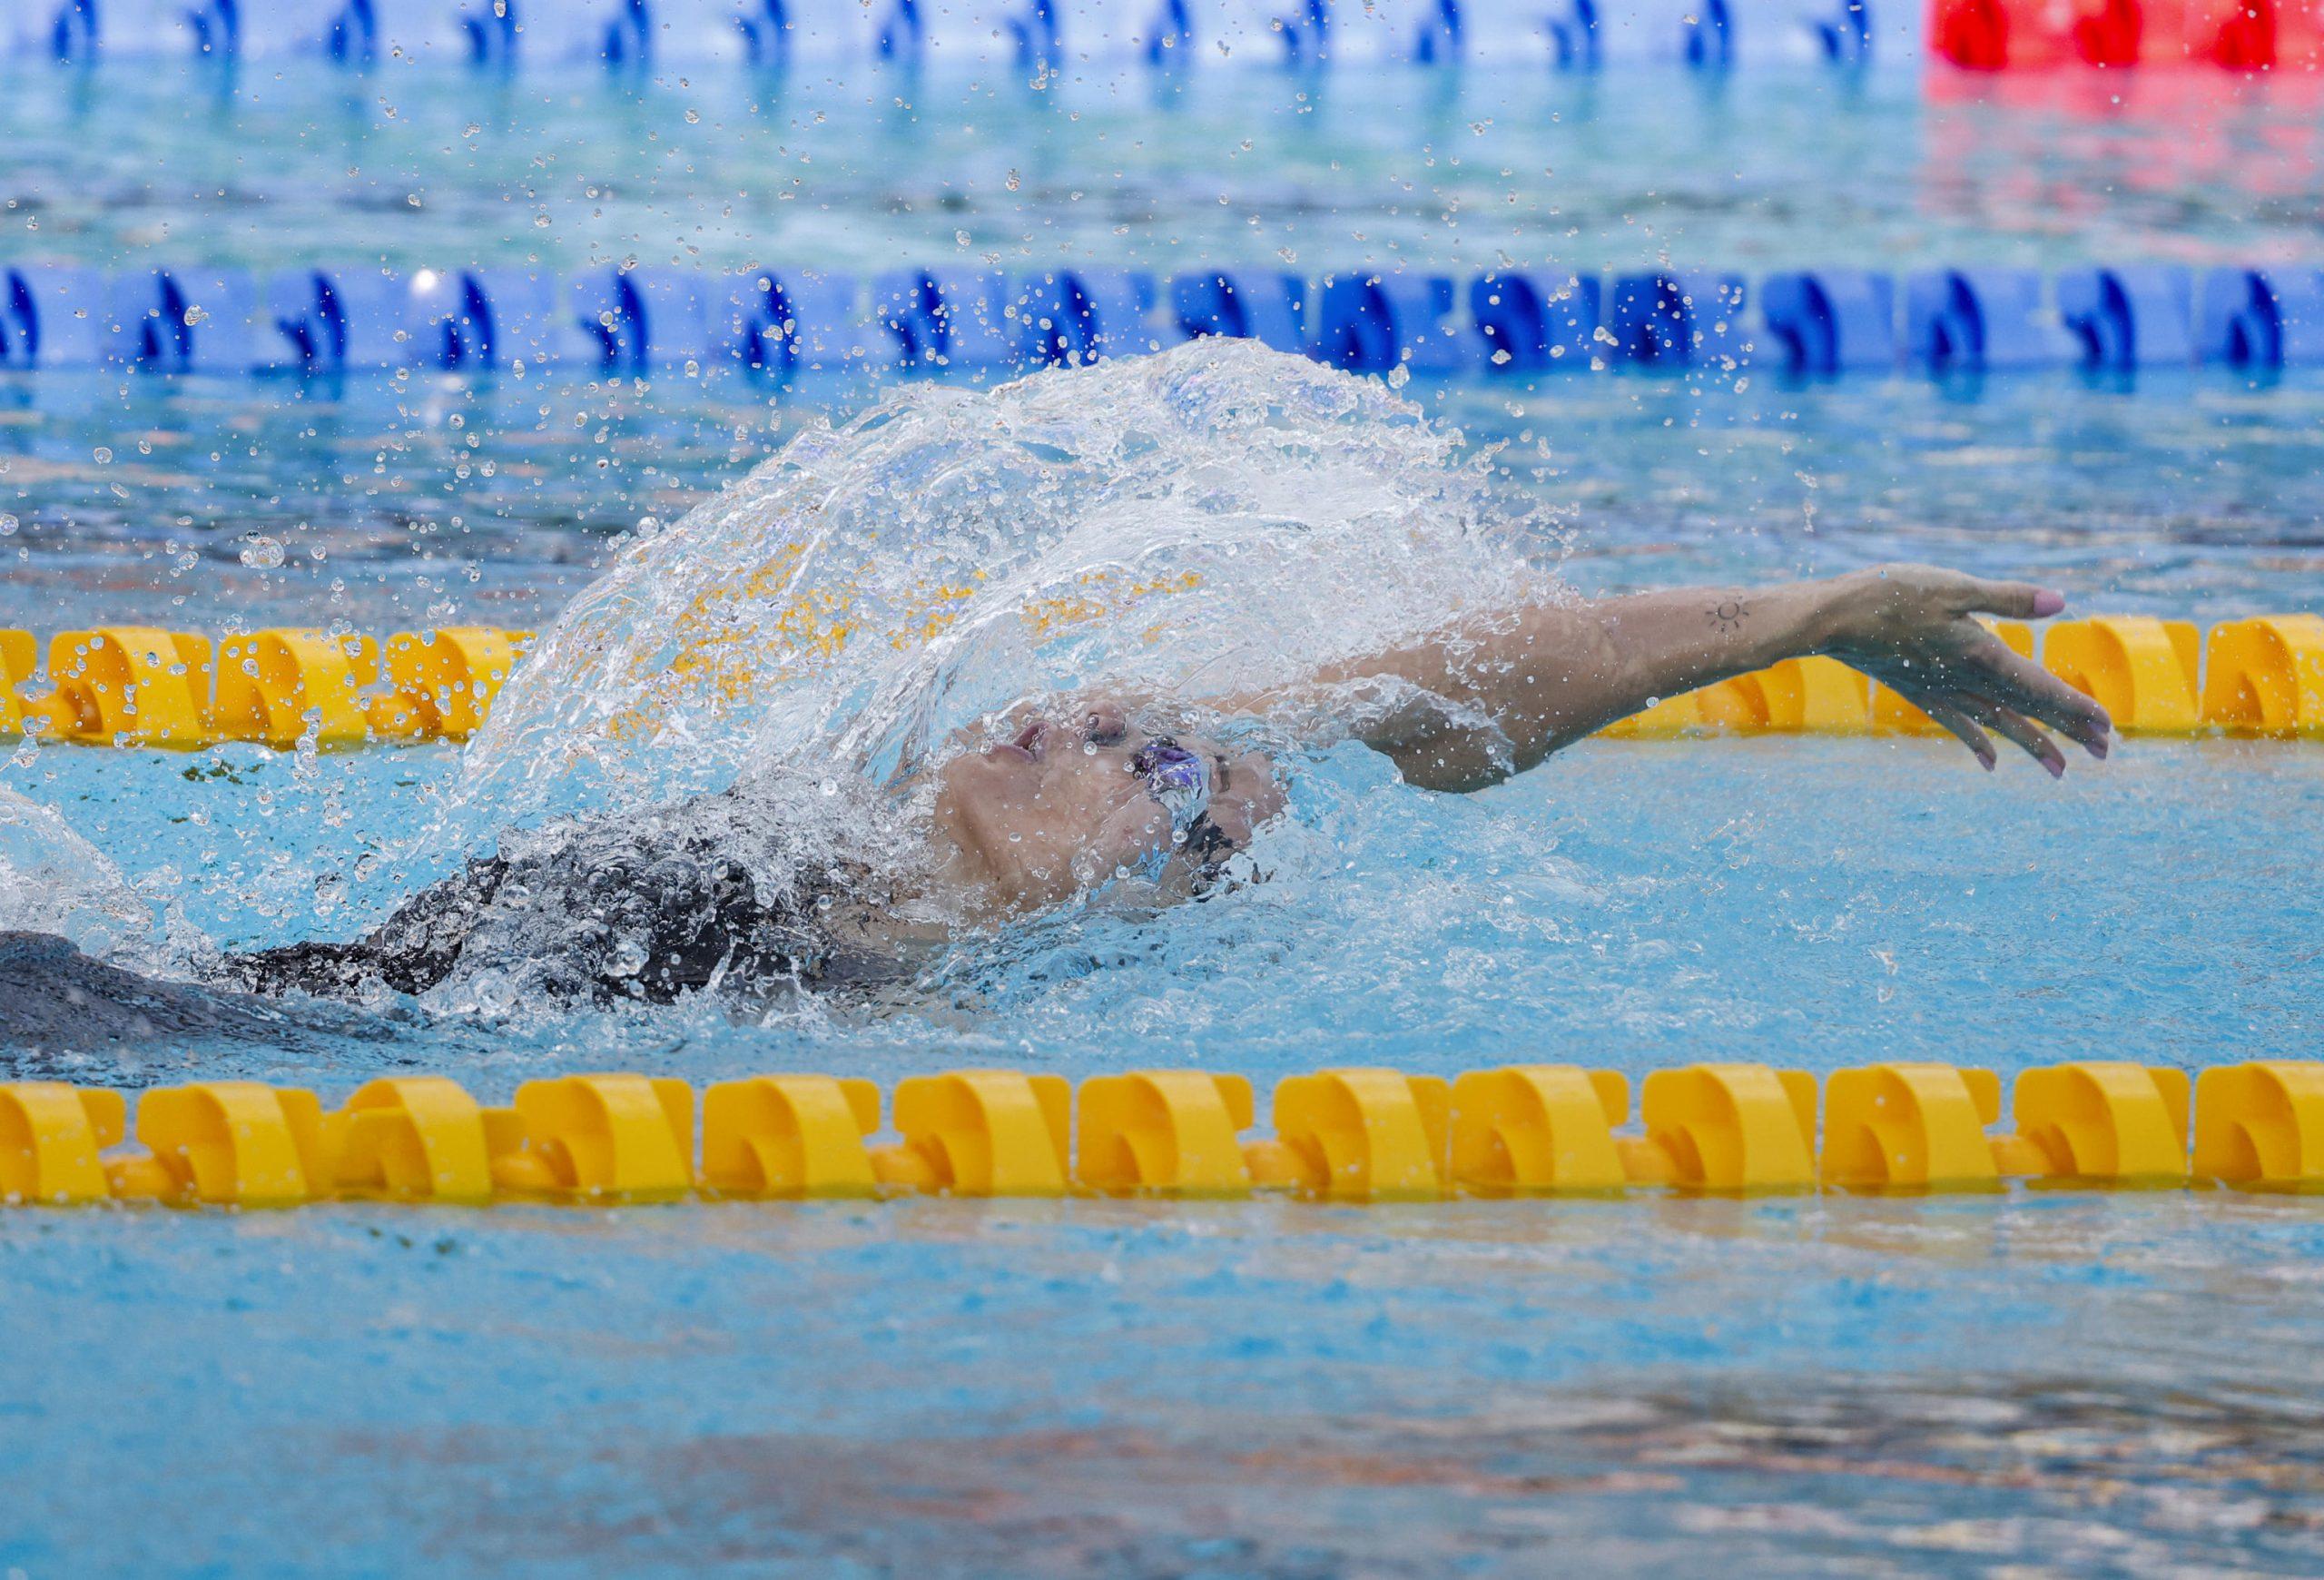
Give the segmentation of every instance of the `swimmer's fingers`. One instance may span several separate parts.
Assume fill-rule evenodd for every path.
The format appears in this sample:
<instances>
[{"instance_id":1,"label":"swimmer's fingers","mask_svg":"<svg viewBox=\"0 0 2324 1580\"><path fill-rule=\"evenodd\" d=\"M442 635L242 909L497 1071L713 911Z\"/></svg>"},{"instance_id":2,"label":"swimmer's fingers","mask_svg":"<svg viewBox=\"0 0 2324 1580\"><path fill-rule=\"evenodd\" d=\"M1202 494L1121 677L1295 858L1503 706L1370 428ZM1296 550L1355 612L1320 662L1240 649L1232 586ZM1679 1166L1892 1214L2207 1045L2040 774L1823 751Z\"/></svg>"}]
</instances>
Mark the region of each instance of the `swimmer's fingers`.
<instances>
[{"instance_id":1,"label":"swimmer's fingers","mask_svg":"<svg viewBox=\"0 0 2324 1580\"><path fill-rule=\"evenodd\" d=\"M1965 655L1962 664L1973 673L1955 678L1987 700L2055 729L2080 744L2093 758L2106 757L2112 720L2100 704L2014 652L1989 634Z\"/></svg>"},{"instance_id":2,"label":"swimmer's fingers","mask_svg":"<svg viewBox=\"0 0 2324 1580\"><path fill-rule=\"evenodd\" d=\"M1956 707L1936 695L1925 693L1918 695L1906 694L1927 716L1960 739L1976 757L1982 766L1989 772L1994 769L1997 755L1991 740L1980 727Z\"/></svg>"},{"instance_id":3,"label":"swimmer's fingers","mask_svg":"<svg viewBox=\"0 0 2324 1580\"><path fill-rule=\"evenodd\" d=\"M1964 577L1958 606L1963 613L1990 615L2015 620L2046 619L2063 611L2066 604L2063 593L2029 583Z\"/></svg>"},{"instance_id":4,"label":"swimmer's fingers","mask_svg":"<svg viewBox=\"0 0 2324 1580\"><path fill-rule=\"evenodd\" d=\"M1989 701L1975 698L1963 700L1962 708L1969 716L2008 739L2032 756L2053 778L2063 777L2066 767L2065 757L2053 738L2021 714Z\"/></svg>"}]
</instances>

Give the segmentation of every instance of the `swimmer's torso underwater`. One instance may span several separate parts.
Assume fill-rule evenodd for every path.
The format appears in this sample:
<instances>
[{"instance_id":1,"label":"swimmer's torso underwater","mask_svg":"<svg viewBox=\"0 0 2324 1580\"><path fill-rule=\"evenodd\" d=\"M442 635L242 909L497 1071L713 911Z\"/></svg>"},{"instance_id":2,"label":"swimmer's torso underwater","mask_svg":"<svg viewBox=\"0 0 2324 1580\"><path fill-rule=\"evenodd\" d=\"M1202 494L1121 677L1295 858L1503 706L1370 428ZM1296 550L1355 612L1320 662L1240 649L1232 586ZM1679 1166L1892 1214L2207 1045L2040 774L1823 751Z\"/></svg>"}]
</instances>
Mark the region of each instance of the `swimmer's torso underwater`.
<instances>
[{"instance_id":1,"label":"swimmer's torso underwater","mask_svg":"<svg viewBox=\"0 0 2324 1580\"><path fill-rule=\"evenodd\" d=\"M1488 467L1384 388L1245 345L1197 344L1167 354L1026 380L989 392L914 390L839 430L818 429L666 529L645 525L537 643L408 862L452 870L410 892L359 936L189 958L179 974L261 998L462 1005L461 983L488 972L505 1005L660 1004L708 993L750 1012L807 992L876 1005L909 994L932 960L1006 944L1013 930L1079 906L1163 914L1265 879L1270 839L1309 760L1353 743L1385 756L1414 795L1483 790L1663 697L1800 656L1836 657L1915 702L1991 767L1998 736L2063 773L2051 729L2102 757L2110 726L2099 706L2010 651L1977 617L2047 618L2064 600L2038 588L1905 565L1767 587L1688 587L1588 602L1518 545L1541 539L1502 504ZM10 991L20 1005L65 982L84 1001L121 992L50 954Z\"/></svg>"}]
</instances>

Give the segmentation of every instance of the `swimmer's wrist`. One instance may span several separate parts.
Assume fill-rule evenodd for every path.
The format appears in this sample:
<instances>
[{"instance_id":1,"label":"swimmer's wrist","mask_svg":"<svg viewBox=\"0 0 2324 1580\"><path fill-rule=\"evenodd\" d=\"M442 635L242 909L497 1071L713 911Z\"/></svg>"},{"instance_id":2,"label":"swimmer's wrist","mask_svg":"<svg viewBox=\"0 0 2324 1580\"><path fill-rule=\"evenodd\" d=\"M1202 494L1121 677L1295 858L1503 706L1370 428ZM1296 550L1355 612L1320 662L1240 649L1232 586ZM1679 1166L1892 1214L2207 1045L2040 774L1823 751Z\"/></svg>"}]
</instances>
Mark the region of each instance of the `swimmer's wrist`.
<instances>
[{"instance_id":1,"label":"swimmer's wrist","mask_svg":"<svg viewBox=\"0 0 2324 1580\"><path fill-rule=\"evenodd\" d=\"M1799 601L1797 628L1791 649L1780 656L1785 658L1825 656L1842 657L1854 646L1867 600L1868 582L1859 572L1795 584L1785 590L1796 593Z\"/></svg>"},{"instance_id":2,"label":"swimmer's wrist","mask_svg":"<svg viewBox=\"0 0 2324 1580\"><path fill-rule=\"evenodd\" d=\"M1841 577L1797 582L1738 592L1733 601L1737 626L1748 635L1755 650L1748 655L1747 667L1757 669L1790 659L1826 654L1843 645L1853 610L1861 597L1852 577Z\"/></svg>"}]
</instances>

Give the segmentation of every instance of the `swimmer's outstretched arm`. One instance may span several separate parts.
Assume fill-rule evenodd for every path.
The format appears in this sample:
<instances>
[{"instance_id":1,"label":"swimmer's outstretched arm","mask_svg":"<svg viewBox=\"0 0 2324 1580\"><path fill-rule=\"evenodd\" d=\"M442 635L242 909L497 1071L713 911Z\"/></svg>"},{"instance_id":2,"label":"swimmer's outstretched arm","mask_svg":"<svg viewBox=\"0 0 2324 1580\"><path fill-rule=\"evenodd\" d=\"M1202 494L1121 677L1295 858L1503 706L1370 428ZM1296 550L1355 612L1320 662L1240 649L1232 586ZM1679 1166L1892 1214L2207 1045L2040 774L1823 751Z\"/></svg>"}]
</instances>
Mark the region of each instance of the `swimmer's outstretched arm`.
<instances>
[{"instance_id":1,"label":"swimmer's outstretched arm","mask_svg":"<svg viewBox=\"0 0 2324 1580\"><path fill-rule=\"evenodd\" d=\"M1394 760L1409 783L1450 792L1481 788L1533 766L1552 752L1666 697L1797 657L1827 655L1865 672L1917 704L1992 769L1995 753L1988 730L2014 743L2057 775L2065 759L2043 726L2078 742L2094 757L2105 756L2111 723L2101 706L2014 653L1973 617L2044 619L2063 608L2063 596L2029 584L1990 581L1930 567L1898 564L1824 580L1755 588L1688 588L1585 602L1535 602L1473 618L1416 644L1328 668L1316 678L1336 689L1393 681L1457 704L1467 723L1437 706L1394 706L1364 729L1365 741Z\"/></svg>"}]
</instances>

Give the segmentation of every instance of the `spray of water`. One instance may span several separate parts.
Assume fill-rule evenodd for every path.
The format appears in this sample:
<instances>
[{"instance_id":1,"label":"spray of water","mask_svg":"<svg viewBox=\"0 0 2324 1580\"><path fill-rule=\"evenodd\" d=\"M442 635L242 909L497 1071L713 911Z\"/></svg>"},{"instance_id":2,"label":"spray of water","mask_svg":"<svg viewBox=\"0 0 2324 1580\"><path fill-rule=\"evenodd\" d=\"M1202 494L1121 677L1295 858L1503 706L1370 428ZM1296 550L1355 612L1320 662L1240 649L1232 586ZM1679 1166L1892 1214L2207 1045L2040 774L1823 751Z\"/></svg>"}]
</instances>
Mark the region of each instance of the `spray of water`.
<instances>
[{"instance_id":1,"label":"spray of water","mask_svg":"<svg viewBox=\"0 0 2324 1580\"><path fill-rule=\"evenodd\" d=\"M1158 355L1039 374L986 391L912 386L841 427L820 426L670 527L635 534L552 627L510 684L447 799L437 837L469 844L508 826L575 812L633 807L767 775L793 820L831 815L802 802L802 785L852 804L842 785L890 785L943 754L960 727L1026 697L1100 683L1188 701L1296 681L1323 661L1379 648L1538 576L1513 546L1521 524L1492 485L1490 464L1390 388L1240 341L1206 340Z\"/></svg>"},{"instance_id":2,"label":"spray of water","mask_svg":"<svg viewBox=\"0 0 2324 1580\"><path fill-rule=\"evenodd\" d=\"M0 788L0 931L40 932L63 935L91 954L105 956L131 955L152 945L156 933L152 907L124 879L115 864L73 830L56 811Z\"/></svg>"},{"instance_id":3,"label":"spray of water","mask_svg":"<svg viewBox=\"0 0 2324 1580\"><path fill-rule=\"evenodd\" d=\"M1245 342L1213 340L1157 355L1036 375L987 391L908 386L843 426L821 425L672 526L640 529L543 636L510 682L402 867L416 874L449 871L462 854L497 852L491 875L453 910L398 912L389 933L458 944L458 965L433 998L492 1012L615 992L694 932L698 914L751 895L783 960L812 971L829 964L814 923L835 904L883 913L910 904L929 790L921 770L962 746L964 727L1033 696L1103 686L1185 706L1298 683L1325 662L1377 650L1546 578L1518 545L1540 551L1544 535L1493 487L1492 465L1393 390ZM48 900L74 913L19 922L97 935L127 891L103 884L69 895L44 876ZM94 857L55 847L44 829L44 874Z\"/></svg>"}]
</instances>

